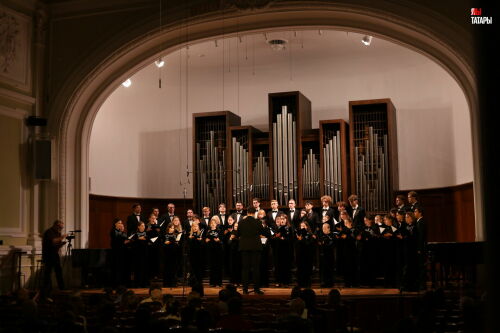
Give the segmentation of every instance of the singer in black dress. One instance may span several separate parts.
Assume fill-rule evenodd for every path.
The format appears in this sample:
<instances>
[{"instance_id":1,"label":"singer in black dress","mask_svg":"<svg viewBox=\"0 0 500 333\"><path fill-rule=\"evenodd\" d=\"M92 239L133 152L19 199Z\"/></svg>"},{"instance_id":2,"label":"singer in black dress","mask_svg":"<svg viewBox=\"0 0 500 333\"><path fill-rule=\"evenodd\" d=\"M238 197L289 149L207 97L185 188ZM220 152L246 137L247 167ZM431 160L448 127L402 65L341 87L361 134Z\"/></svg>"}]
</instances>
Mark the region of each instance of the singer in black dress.
<instances>
[{"instance_id":1,"label":"singer in black dress","mask_svg":"<svg viewBox=\"0 0 500 333\"><path fill-rule=\"evenodd\" d=\"M209 223L208 229L205 240L207 247L208 260L209 270L209 282L212 287L218 286L222 286L222 274L223 252L223 234L218 226L217 219L212 218Z\"/></svg>"},{"instance_id":2,"label":"singer in black dress","mask_svg":"<svg viewBox=\"0 0 500 333\"><path fill-rule=\"evenodd\" d=\"M264 210L259 210L257 214L258 219L262 226L262 248L260 264L260 286L265 287L269 287L269 276L271 248L271 237L274 232L270 226Z\"/></svg>"},{"instance_id":3,"label":"singer in black dress","mask_svg":"<svg viewBox=\"0 0 500 333\"><path fill-rule=\"evenodd\" d=\"M313 263L312 256L313 245L314 241L313 234L310 227L306 221L302 221L296 233L296 244L297 278L298 286L303 288L307 288L311 286L311 279Z\"/></svg>"},{"instance_id":4,"label":"singer in black dress","mask_svg":"<svg viewBox=\"0 0 500 333\"><path fill-rule=\"evenodd\" d=\"M334 281L334 252L335 246L338 241L335 236L331 231L330 223L323 223L321 232L318 236L319 256L320 259L319 262L321 286L323 288L329 288L333 287Z\"/></svg>"},{"instance_id":5,"label":"singer in black dress","mask_svg":"<svg viewBox=\"0 0 500 333\"><path fill-rule=\"evenodd\" d=\"M161 243L160 239L161 231L160 225L158 223L156 218L156 214L151 213L148 219L148 223L146 227L146 232L149 240L148 259L149 277L154 279L160 277L160 261Z\"/></svg>"},{"instance_id":6,"label":"singer in black dress","mask_svg":"<svg viewBox=\"0 0 500 333\"><path fill-rule=\"evenodd\" d=\"M176 272L178 271L178 267L180 251L180 245L178 239L178 232L176 232L175 227L172 222L167 225L165 234L163 237L163 260L162 258L163 265L163 269L164 285L167 287L175 287L177 283L177 279Z\"/></svg>"},{"instance_id":7,"label":"singer in black dress","mask_svg":"<svg viewBox=\"0 0 500 333\"><path fill-rule=\"evenodd\" d=\"M238 228L238 222L234 222L232 230L228 241L228 246L226 250L229 252L229 277L230 283L237 285L241 284L241 274L242 270L241 261L241 253L239 250L239 238L237 234ZM230 216L229 222L232 218Z\"/></svg>"},{"instance_id":8,"label":"singer in black dress","mask_svg":"<svg viewBox=\"0 0 500 333\"><path fill-rule=\"evenodd\" d=\"M341 250L343 257L343 268L345 287L352 287L357 285L358 260L357 243L356 245L357 240L358 230L356 229L352 220L345 211L340 214L342 222L342 228L339 245L343 249Z\"/></svg>"},{"instance_id":9,"label":"singer in black dress","mask_svg":"<svg viewBox=\"0 0 500 333\"><path fill-rule=\"evenodd\" d=\"M276 228L273 240L274 263L275 269L275 281L277 287L287 287L291 282L291 268L293 257L293 240L294 234L287 215L285 214L280 214L276 219Z\"/></svg>"},{"instance_id":10,"label":"singer in black dress","mask_svg":"<svg viewBox=\"0 0 500 333\"><path fill-rule=\"evenodd\" d=\"M149 240L147 234L145 230L145 225L143 221L138 224L137 231L131 236L132 243L134 275L134 283L135 287L145 287L147 284L147 275L148 269L147 265L148 259L148 246Z\"/></svg>"},{"instance_id":11,"label":"singer in black dress","mask_svg":"<svg viewBox=\"0 0 500 333\"><path fill-rule=\"evenodd\" d=\"M202 283L203 277L204 265L204 261L202 260L204 251L204 247L203 230L200 230L199 221L196 223L197 217L191 226L191 229L188 238L188 246L190 273L189 284L192 286Z\"/></svg>"}]
</instances>

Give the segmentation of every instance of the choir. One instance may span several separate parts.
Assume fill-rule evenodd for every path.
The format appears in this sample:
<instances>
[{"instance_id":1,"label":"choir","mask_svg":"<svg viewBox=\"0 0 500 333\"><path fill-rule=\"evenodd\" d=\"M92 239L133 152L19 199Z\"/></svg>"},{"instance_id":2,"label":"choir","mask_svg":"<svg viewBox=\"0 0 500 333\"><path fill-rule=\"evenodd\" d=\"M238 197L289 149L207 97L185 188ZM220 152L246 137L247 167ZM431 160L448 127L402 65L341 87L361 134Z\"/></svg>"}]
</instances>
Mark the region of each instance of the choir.
<instances>
[{"instance_id":1,"label":"choir","mask_svg":"<svg viewBox=\"0 0 500 333\"><path fill-rule=\"evenodd\" d=\"M425 287L425 263L426 231L423 208L418 204L416 191L408 194L409 205L405 205L403 196L397 195L393 209L385 214L370 215L361 207L357 195L351 195L347 202L333 203L331 196L323 196L321 200L322 208L314 209L313 202L307 201L303 210L297 210L295 200L289 199L287 212L279 210L277 200L271 200L271 210L267 212L260 208L260 201L257 197L252 200L256 218L262 223L261 244L260 285L266 287L273 282L276 287L285 287L290 285L294 279L299 287L311 287L313 272L318 271L321 287L332 287L341 280L345 287L365 286L372 287L379 285L413 291ZM116 284L127 284L137 287L145 287L150 279L162 279L165 286L176 286L180 281L193 285L201 283L207 271L210 286L221 286L224 276L233 284L241 284L241 258L238 248L238 222L246 216L241 202L237 202L233 213L227 214L225 204L221 203L217 214L212 215L208 207L203 207L201 218L190 208L184 221L174 214L175 206L168 203L168 212L160 217L158 208L154 208L145 224L139 203L132 206L133 214L127 218L127 231L120 219L115 219L110 233L114 276L112 281Z\"/></svg>"}]
</instances>

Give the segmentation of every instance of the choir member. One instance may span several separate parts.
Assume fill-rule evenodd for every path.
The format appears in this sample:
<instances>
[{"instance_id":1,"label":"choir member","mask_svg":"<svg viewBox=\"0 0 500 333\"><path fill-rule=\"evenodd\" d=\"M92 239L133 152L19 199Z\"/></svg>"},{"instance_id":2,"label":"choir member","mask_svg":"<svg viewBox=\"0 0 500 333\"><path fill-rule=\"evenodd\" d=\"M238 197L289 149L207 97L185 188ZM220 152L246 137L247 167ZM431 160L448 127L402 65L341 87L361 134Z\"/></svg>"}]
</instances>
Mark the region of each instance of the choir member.
<instances>
[{"instance_id":1,"label":"choir member","mask_svg":"<svg viewBox=\"0 0 500 333\"><path fill-rule=\"evenodd\" d=\"M323 223L322 227L322 231L318 238L318 242L320 259L319 261L321 288L329 288L333 287L334 281L334 252L335 246L337 241L334 235L331 231L330 223ZM323 217L328 219L328 216Z\"/></svg>"},{"instance_id":2,"label":"choir member","mask_svg":"<svg viewBox=\"0 0 500 333\"><path fill-rule=\"evenodd\" d=\"M167 206L167 213L161 215L158 221L159 223L162 227L162 232L164 232L169 223L172 222L173 218L175 215L175 205L172 203L168 203Z\"/></svg>"},{"instance_id":3,"label":"choir member","mask_svg":"<svg viewBox=\"0 0 500 333\"><path fill-rule=\"evenodd\" d=\"M405 215L405 221L404 230L402 231L403 237L404 268L403 273L403 289L410 291L418 291L418 280L419 276L418 271L418 230L416 226L416 221L414 213L409 211Z\"/></svg>"},{"instance_id":4,"label":"choir member","mask_svg":"<svg viewBox=\"0 0 500 333\"><path fill-rule=\"evenodd\" d=\"M243 217L245 217L246 213L243 208L244 207L242 202L241 201L237 201L235 205L235 212L232 214L233 218L237 224Z\"/></svg>"},{"instance_id":5,"label":"choir member","mask_svg":"<svg viewBox=\"0 0 500 333\"><path fill-rule=\"evenodd\" d=\"M384 222L385 228L382 232L381 237L381 249L384 274L384 283L385 287L396 287L399 283L399 272L398 265L401 265L401 252L399 247L399 243L402 237L400 231L395 225L395 218L389 214L384 217Z\"/></svg>"},{"instance_id":6,"label":"choir member","mask_svg":"<svg viewBox=\"0 0 500 333\"><path fill-rule=\"evenodd\" d=\"M308 288L311 284L311 279L313 263L313 256L312 252L314 239L313 234L309 225L306 221L302 221L299 226L299 228L296 232L296 240L297 238L296 247L297 281L299 287Z\"/></svg>"},{"instance_id":7,"label":"choir member","mask_svg":"<svg viewBox=\"0 0 500 333\"><path fill-rule=\"evenodd\" d=\"M396 215L398 211L399 210L395 208L391 208L389 212L390 215L395 219L396 219Z\"/></svg>"},{"instance_id":8,"label":"choir member","mask_svg":"<svg viewBox=\"0 0 500 333\"><path fill-rule=\"evenodd\" d=\"M288 201L288 206L289 208L287 216L293 229L298 229L300 222L300 210L296 208L296 202L293 198Z\"/></svg>"},{"instance_id":9,"label":"choir member","mask_svg":"<svg viewBox=\"0 0 500 333\"><path fill-rule=\"evenodd\" d=\"M209 222L208 228L205 238L208 258L209 272L209 282L212 287L218 286L222 286L222 273L223 251L222 239L223 235L221 231L218 226L218 220L214 216Z\"/></svg>"},{"instance_id":10,"label":"choir member","mask_svg":"<svg viewBox=\"0 0 500 333\"><path fill-rule=\"evenodd\" d=\"M174 228L174 232L176 236L176 239L178 247L177 249L178 253L174 259L176 261L174 266L176 269L175 273L176 279L182 278L183 274L182 275L184 266L183 262L184 256L183 258L184 248L184 230L183 230L180 218L178 216L174 216L171 223L173 224Z\"/></svg>"},{"instance_id":11,"label":"choir member","mask_svg":"<svg viewBox=\"0 0 500 333\"><path fill-rule=\"evenodd\" d=\"M191 227L194 222L194 217L195 215L193 210L191 209L187 209L186 214L186 219L183 221L182 226L183 230L190 231L191 229Z\"/></svg>"},{"instance_id":12,"label":"choir member","mask_svg":"<svg viewBox=\"0 0 500 333\"><path fill-rule=\"evenodd\" d=\"M148 223L146 227L146 233L150 241L149 244L147 263L149 271L149 278L158 278L160 273L159 267L160 263L161 241L158 241L161 235L161 229L158 223L157 218L157 214L151 213L148 219Z\"/></svg>"},{"instance_id":13,"label":"choir member","mask_svg":"<svg viewBox=\"0 0 500 333\"><path fill-rule=\"evenodd\" d=\"M276 226L276 217L283 213L282 211L278 210L278 201L273 199L272 201L271 199L271 209L267 214L267 223L271 228L275 228Z\"/></svg>"},{"instance_id":14,"label":"choir member","mask_svg":"<svg viewBox=\"0 0 500 333\"><path fill-rule=\"evenodd\" d=\"M227 224L227 218L226 207L225 203L220 203L218 207L219 212L216 215L218 218L220 222L220 227L224 230Z\"/></svg>"},{"instance_id":15,"label":"choir member","mask_svg":"<svg viewBox=\"0 0 500 333\"><path fill-rule=\"evenodd\" d=\"M342 212L340 216L342 223L342 230L340 235L340 239L339 246L341 247L342 259L342 270L344 275L344 279L345 287L352 287L357 285L357 279L358 257L356 242L357 238L358 231L355 226L351 218L346 212Z\"/></svg>"},{"instance_id":16,"label":"choir member","mask_svg":"<svg viewBox=\"0 0 500 333\"><path fill-rule=\"evenodd\" d=\"M159 212L160 212L158 207L153 207L152 210L151 214L154 214L156 219L157 220L158 220L160 216L159 217Z\"/></svg>"},{"instance_id":17,"label":"choir member","mask_svg":"<svg viewBox=\"0 0 500 333\"><path fill-rule=\"evenodd\" d=\"M200 229L199 222L194 219L194 223L191 225L189 234L188 239L188 243L190 271L190 277L189 282L191 286L196 285L202 283L203 277L204 266L203 255L204 251L203 236L203 231Z\"/></svg>"},{"instance_id":18,"label":"choir member","mask_svg":"<svg viewBox=\"0 0 500 333\"><path fill-rule=\"evenodd\" d=\"M238 227L238 223L234 222L232 230L230 233L230 237L228 241L228 245L227 250L229 253L229 280L231 284L238 285L241 283L241 269L242 271L241 262L241 254L239 250L239 238L237 234ZM228 224L232 219L232 218L228 219Z\"/></svg>"},{"instance_id":19,"label":"choir member","mask_svg":"<svg viewBox=\"0 0 500 333\"><path fill-rule=\"evenodd\" d=\"M225 226L220 230L223 232L223 246L224 250L223 257L223 270L225 275L229 276L231 271L230 267L231 263L230 258L231 260L230 254L229 247L230 249L229 241L231 236L234 229L234 219L232 215L228 215L227 218Z\"/></svg>"},{"instance_id":20,"label":"choir member","mask_svg":"<svg viewBox=\"0 0 500 333\"><path fill-rule=\"evenodd\" d=\"M113 221L113 226L110 232L111 242L111 249L112 271L113 278L112 279L112 283L117 286L122 285L128 282L127 276L130 276L126 272L128 271L127 268L128 263L126 261L127 244L131 242L130 241L125 232L125 228L121 219L115 218Z\"/></svg>"},{"instance_id":21,"label":"choir member","mask_svg":"<svg viewBox=\"0 0 500 333\"><path fill-rule=\"evenodd\" d=\"M260 199L258 198L253 198L252 201L253 209L254 207L255 211L254 218L258 218L258 212L261 210L260 205Z\"/></svg>"},{"instance_id":22,"label":"choir member","mask_svg":"<svg viewBox=\"0 0 500 333\"><path fill-rule=\"evenodd\" d=\"M269 259L271 252L271 238L274 233L273 229L269 226L265 211L262 208L258 213L257 217L262 227L261 231L262 241L262 247L260 265L260 286L265 287L269 286L269 265L270 261Z\"/></svg>"},{"instance_id":23,"label":"choir member","mask_svg":"<svg viewBox=\"0 0 500 333\"><path fill-rule=\"evenodd\" d=\"M409 206L408 210L412 212L417 208L421 207L420 206L420 204L418 201L418 196L417 192L413 191L410 191L408 194L407 199L408 197L408 206Z\"/></svg>"},{"instance_id":24,"label":"choir member","mask_svg":"<svg viewBox=\"0 0 500 333\"><path fill-rule=\"evenodd\" d=\"M273 246L275 274L276 287L285 287L289 285L291 281L291 267L293 259L293 229L286 214L280 214L276 219L276 224L277 224L273 240Z\"/></svg>"},{"instance_id":25,"label":"choir member","mask_svg":"<svg viewBox=\"0 0 500 333\"><path fill-rule=\"evenodd\" d=\"M134 203L132 206L132 214L127 217L127 222L126 226L127 236L129 236L133 234L137 231L138 224L143 221L145 221L144 216L141 214L142 210L142 206L138 203Z\"/></svg>"},{"instance_id":26,"label":"choir member","mask_svg":"<svg viewBox=\"0 0 500 333\"><path fill-rule=\"evenodd\" d=\"M405 211L397 211L396 216L396 222L394 224L395 227L399 228L404 227L405 221Z\"/></svg>"},{"instance_id":27,"label":"choir member","mask_svg":"<svg viewBox=\"0 0 500 333\"><path fill-rule=\"evenodd\" d=\"M402 211L407 212L405 211L409 210L409 206L408 208L405 203L405 199L404 195L397 195L395 199L395 206L394 208L398 211Z\"/></svg>"},{"instance_id":28,"label":"choir member","mask_svg":"<svg viewBox=\"0 0 500 333\"><path fill-rule=\"evenodd\" d=\"M349 196L348 200L352 210L352 214L351 215L354 226L354 227L358 228L362 228L364 224L364 218L366 214L365 209L359 205L359 200L357 195L353 194Z\"/></svg>"},{"instance_id":29,"label":"choir member","mask_svg":"<svg viewBox=\"0 0 500 333\"><path fill-rule=\"evenodd\" d=\"M422 207L417 207L414 211L415 216L416 220L416 225L418 233L417 249L419 269L419 287L424 290L426 289L425 280L425 265L426 257L427 235L426 224L424 220L424 213Z\"/></svg>"},{"instance_id":30,"label":"choir member","mask_svg":"<svg viewBox=\"0 0 500 333\"><path fill-rule=\"evenodd\" d=\"M337 203L337 209L335 219L336 220L340 222L340 214L342 211L346 211L350 216L349 208L351 207L344 201L340 201L338 202Z\"/></svg>"},{"instance_id":31,"label":"choir member","mask_svg":"<svg viewBox=\"0 0 500 333\"><path fill-rule=\"evenodd\" d=\"M177 273L179 269L181 250L179 242L180 238L179 233L176 228L171 221L166 227L166 231L163 237L163 257L162 261L163 263L163 267L164 285L168 287L175 287L177 283Z\"/></svg>"},{"instance_id":32,"label":"choir member","mask_svg":"<svg viewBox=\"0 0 500 333\"><path fill-rule=\"evenodd\" d=\"M202 215L200 219L200 228L203 229L207 229L211 218L211 212L209 207L203 207L202 210Z\"/></svg>"},{"instance_id":33,"label":"choir member","mask_svg":"<svg viewBox=\"0 0 500 333\"><path fill-rule=\"evenodd\" d=\"M314 233L317 229L321 229L322 222L318 215L313 209L313 205L312 201L306 201L305 204L306 213L305 220L308 224L312 231Z\"/></svg>"},{"instance_id":34,"label":"choir member","mask_svg":"<svg viewBox=\"0 0 500 333\"><path fill-rule=\"evenodd\" d=\"M378 236L380 235L379 228L374 222L374 217L370 215L366 215L364 219L364 226L359 235L358 234L360 259L360 283L373 287L375 283L378 254Z\"/></svg>"},{"instance_id":35,"label":"choir member","mask_svg":"<svg viewBox=\"0 0 500 333\"><path fill-rule=\"evenodd\" d=\"M147 275L148 269L147 265L148 251L148 245L149 241L147 235L144 222L139 222L137 229L135 233L131 235L132 245L133 261L134 283L135 287L145 287L147 284Z\"/></svg>"},{"instance_id":36,"label":"choir member","mask_svg":"<svg viewBox=\"0 0 500 333\"><path fill-rule=\"evenodd\" d=\"M332 200L331 196L325 195L321 197L321 201L322 205L321 214L322 217L328 216L328 220L330 221L330 226L332 227L335 222L333 221L335 218L335 214L336 216L335 210L332 206L332 204L333 200Z\"/></svg>"}]
</instances>

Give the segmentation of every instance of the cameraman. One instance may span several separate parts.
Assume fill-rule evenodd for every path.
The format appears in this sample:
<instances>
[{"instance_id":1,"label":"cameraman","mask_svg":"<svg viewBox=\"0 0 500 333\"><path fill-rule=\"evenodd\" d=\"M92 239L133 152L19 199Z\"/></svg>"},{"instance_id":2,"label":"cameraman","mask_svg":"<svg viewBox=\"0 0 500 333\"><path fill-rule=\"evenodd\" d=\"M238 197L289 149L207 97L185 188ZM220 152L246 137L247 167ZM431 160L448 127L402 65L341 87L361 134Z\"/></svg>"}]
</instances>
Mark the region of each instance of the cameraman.
<instances>
[{"instance_id":1,"label":"cameraman","mask_svg":"<svg viewBox=\"0 0 500 333\"><path fill-rule=\"evenodd\" d=\"M44 271L42 285L42 295L46 297L50 291L52 286L51 279L51 273L53 269L55 272L58 286L60 290L64 290L65 288L63 279L62 270L59 252L60 248L67 242L65 240L68 234L60 234L64 227L64 222L60 220L55 220L51 228L48 229L44 232L42 242L42 260L44 264Z\"/></svg>"}]
</instances>

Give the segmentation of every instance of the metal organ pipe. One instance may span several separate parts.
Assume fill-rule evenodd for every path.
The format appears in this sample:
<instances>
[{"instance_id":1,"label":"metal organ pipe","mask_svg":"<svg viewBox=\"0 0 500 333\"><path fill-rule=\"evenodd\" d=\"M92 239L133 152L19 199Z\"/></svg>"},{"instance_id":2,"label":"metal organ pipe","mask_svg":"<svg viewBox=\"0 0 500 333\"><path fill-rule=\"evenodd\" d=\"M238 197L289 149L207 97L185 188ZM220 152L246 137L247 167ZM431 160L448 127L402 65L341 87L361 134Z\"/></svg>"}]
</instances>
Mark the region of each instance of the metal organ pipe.
<instances>
[{"instance_id":1,"label":"metal organ pipe","mask_svg":"<svg viewBox=\"0 0 500 333\"><path fill-rule=\"evenodd\" d=\"M293 119L293 114L288 112L287 106L282 106L281 113L276 114L276 119L272 126L273 148L273 169L274 173L273 186L274 195L280 205L286 204L288 200L292 198L296 199L298 187L297 176L297 148L296 123Z\"/></svg>"}]
</instances>

